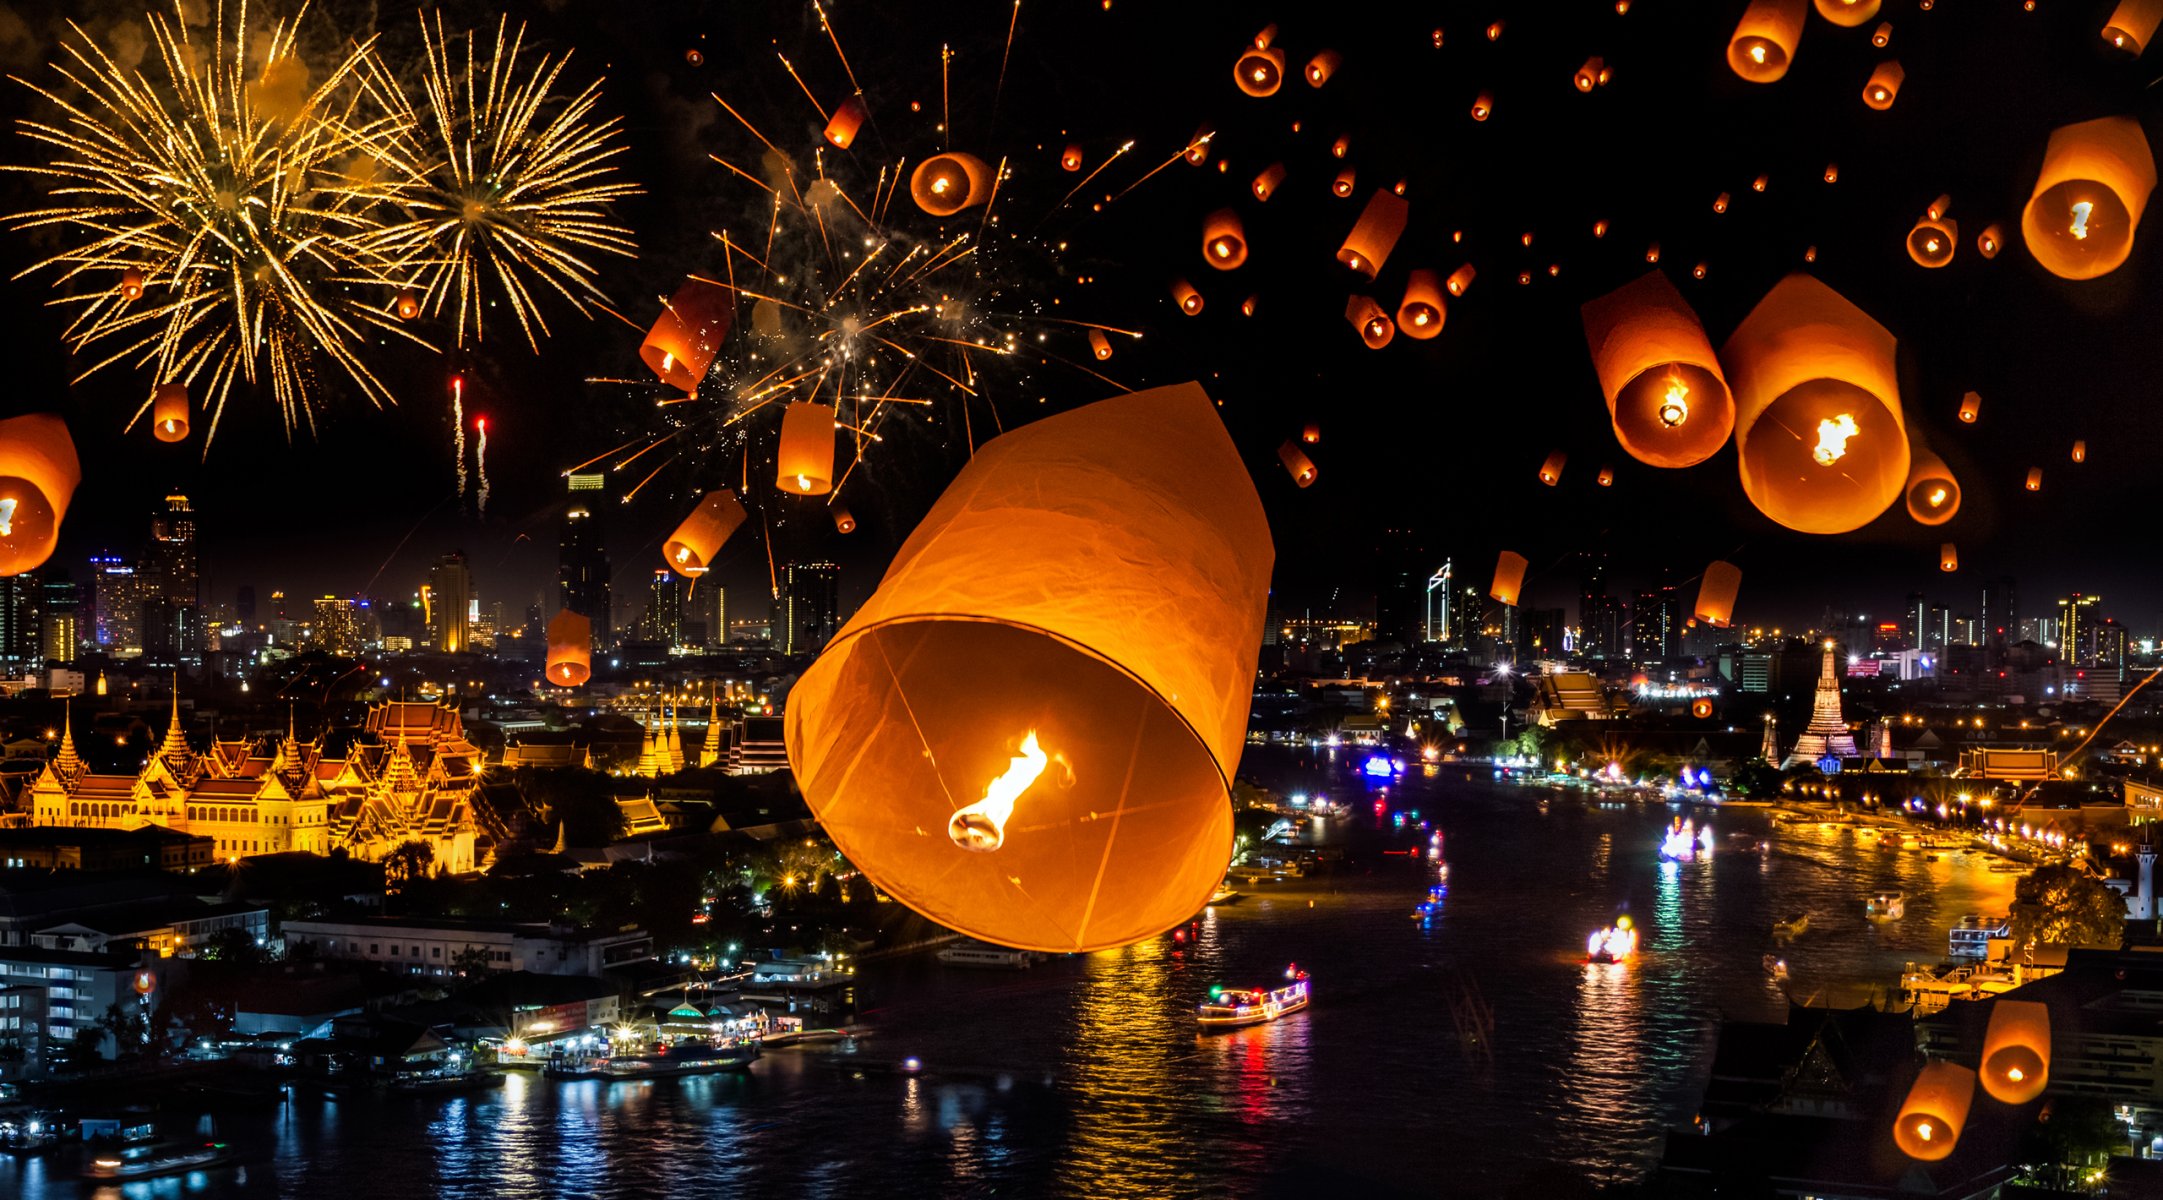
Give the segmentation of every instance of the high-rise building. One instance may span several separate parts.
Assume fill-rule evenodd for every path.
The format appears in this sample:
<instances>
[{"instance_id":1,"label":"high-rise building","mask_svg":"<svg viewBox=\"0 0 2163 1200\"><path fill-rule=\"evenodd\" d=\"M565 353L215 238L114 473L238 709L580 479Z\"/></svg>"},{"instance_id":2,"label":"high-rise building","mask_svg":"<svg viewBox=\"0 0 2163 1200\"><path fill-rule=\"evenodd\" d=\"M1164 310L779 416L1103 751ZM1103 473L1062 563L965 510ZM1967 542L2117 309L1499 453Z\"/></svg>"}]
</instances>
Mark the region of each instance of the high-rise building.
<instances>
[{"instance_id":1,"label":"high-rise building","mask_svg":"<svg viewBox=\"0 0 2163 1200\"><path fill-rule=\"evenodd\" d=\"M595 649L600 651L612 643L608 559L603 543L598 510L604 497L604 476L599 473L572 473L568 478L568 496L559 537L558 606L587 618L592 629Z\"/></svg>"},{"instance_id":2,"label":"high-rise building","mask_svg":"<svg viewBox=\"0 0 2163 1200\"><path fill-rule=\"evenodd\" d=\"M313 602L314 617L311 628L311 641L314 646L334 655L351 657L359 654L363 648L358 602L353 599L343 599L333 596L323 596Z\"/></svg>"},{"instance_id":3,"label":"high-rise building","mask_svg":"<svg viewBox=\"0 0 2163 1200\"><path fill-rule=\"evenodd\" d=\"M1634 661L1657 662L1681 657L1681 638L1683 623L1687 616L1681 594L1673 586L1636 592L1630 615L1631 651Z\"/></svg>"},{"instance_id":4,"label":"high-rise building","mask_svg":"<svg viewBox=\"0 0 2163 1200\"><path fill-rule=\"evenodd\" d=\"M1986 581L1983 587L1981 605L1982 634L1988 655L1985 660L1995 667L2006 646L2021 641L2021 629L2017 608L2015 584L2013 578L2000 576Z\"/></svg>"},{"instance_id":5,"label":"high-rise building","mask_svg":"<svg viewBox=\"0 0 2163 1200\"><path fill-rule=\"evenodd\" d=\"M159 649L158 660L200 664L203 640L200 567L195 516L187 495L169 493L152 519L150 540L138 572L144 603L163 601L154 621L146 610L143 633L147 655L154 643Z\"/></svg>"},{"instance_id":6,"label":"high-rise building","mask_svg":"<svg viewBox=\"0 0 2163 1200\"><path fill-rule=\"evenodd\" d=\"M684 645L685 605L685 580L670 569L664 567L655 569L650 584L646 606L638 622L637 633L639 640L653 642L670 647Z\"/></svg>"},{"instance_id":7,"label":"high-rise building","mask_svg":"<svg viewBox=\"0 0 2163 1200\"><path fill-rule=\"evenodd\" d=\"M472 616L474 596L471 575L463 551L455 551L437 559L430 573L426 592L429 626L430 648L443 653L460 653L470 649Z\"/></svg>"},{"instance_id":8,"label":"high-rise building","mask_svg":"<svg viewBox=\"0 0 2163 1200\"><path fill-rule=\"evenodd\" d=\"M2096 665L2096 628L2100 619L2098 608L2101 602L2100 596L2076 593L2058 602L2058 642L2062 662L2078 666Z\"/></svg>"},{"instance_id":9,"label":"high-rise building","mask_svg":"<svg viewBox=\"0 0 2163 1200\"><path fill-rule=\"evenodd\" d=\"M242 623L252 622L256 614L256 593L253 585L243 585L237 590L235 604L235 617Z\"/></svg>"},{"instance_id":10,"label":"high-rise building","mask_svg":"<svg viewBox=\"0 0 2163 1200\"><path fill-rule=\"evenodd\" d=\"M142 645L141 626L143 593L134 563L122 556L108 552L89 558L93 579L93 613L92 638L101 649L116 655L139 651Z\"/></svg>"},{"instance_id":11,"label":"high-rise building","mask_svg":"<svg viewBox=\"0 0 2163 1200\"><path fill-rule=\"evenodd\" d=\"M2095 651L2094 665L2099 668L2116 671L2123 675L2129 663L2132 644L2128 627L2110 618L2105 618L2092 626Z\"/></svg>"},{"instance_id":12,"label":"high-rise building","mask_svg":"<svg viewBox=\"0 0 2163 1200\"><path fill-rule=\"evenodd\" d=\"M49 571L44 578L40 599L41 643L41 657L48 663L71 662L76 658L82 634L79 618L80 596L78 587L68 577L65 571L56 568Z\"/></svg>"},{"instance_id":13,"label":"high-rise building","mask_svg":"<svg viewBox=\"0 0 2163 1200\"><path fill-rule=\"evenodd\" d=\"M1453 625L1452 597L1453 573L1452 560L1446 559L1429 577L1426 583L1423 638L1428 643L1451 644L1456 640L1456 631Z\"/></svg>"},{"instance_id":14,"label":"high-rise building","mask_svg":"<svg viewBox=\"0 0 2163 1200\"><path fill-rule=\"evenodd\" d=\"M1375 554L1377 639L1412 646L1424 640L1424 586L1429 579L1428 564L1432 561L1416 533L1409 528L1387 528L1382 531Z\"/></svg>"},{"instance_id":15,"label":"high-rise building","mask_svg":"<svg viewBox=\"0 0 2163 1200\"><path fill-rule=\"evenodd\" d=\"M1921 593L1911 593L1906 597L1904 634L1907 648L1918 649L1928 649L1930 635L1930 608L1926 596Z\"/></svg>"},{"instance_id":16,"label":"high-rise building","mask_svg":"<svg viewBox=\"0 0 2163 1200\"><path fill-rule=\"evenodd\" d=\"M831 562L791 563L787 569L784 622L784 652L789 654L812 653L824 646L838 629L838 566Z\"/></svg>"},{"instance_id":17,"label":"high-rise building","mask_svg":"<svg viewBox=\"0 0 2163 1200\"><path fill-rule=\"evenodd\" d=\"M1606 551L1590 551L1583 556L1577 617L1580 632L1576 649L1586 656L1603 656L1613 653L1618 649L1614 639L1619 635L1620 613L1611 611L1606 587L1607 557Z\"/></svg>"},{"instance_id":18,"label":"high-rise building","mask_svg":"<svg viewBox=\"0 0 2163 1200\"><path fill-rule=\"evenodd\" d=\"M14 678L36 669L42 662L42 641L39 615L42 586L36 574L24 573L0 578L0 673Z\"/></svg>"}]
</instances>

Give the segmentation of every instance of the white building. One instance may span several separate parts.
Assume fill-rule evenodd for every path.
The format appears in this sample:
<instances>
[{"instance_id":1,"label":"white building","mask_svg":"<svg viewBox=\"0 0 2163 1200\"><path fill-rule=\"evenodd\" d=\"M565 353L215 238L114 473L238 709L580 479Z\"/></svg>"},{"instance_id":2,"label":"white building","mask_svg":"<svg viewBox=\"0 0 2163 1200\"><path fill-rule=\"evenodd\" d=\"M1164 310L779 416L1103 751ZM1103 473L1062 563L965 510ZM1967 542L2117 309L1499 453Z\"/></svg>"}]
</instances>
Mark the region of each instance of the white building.
<instances>
[{"instance_id":1,"label":"white building","mask_svg":"<svg viewBox=\"0 0 2163 1200\"><path fill-rule=\"evenodd\" d=\"M368 962L414 975L448 975L477 960L490 972L529 971L537 974L599 976L609 967L650 959L653 955L651 935L634 928L611 931L586 930L562 922L557 924L387 918L287 921L282 928L289 955L296 951L325 959Z\"/></svg>"}]
</instances>

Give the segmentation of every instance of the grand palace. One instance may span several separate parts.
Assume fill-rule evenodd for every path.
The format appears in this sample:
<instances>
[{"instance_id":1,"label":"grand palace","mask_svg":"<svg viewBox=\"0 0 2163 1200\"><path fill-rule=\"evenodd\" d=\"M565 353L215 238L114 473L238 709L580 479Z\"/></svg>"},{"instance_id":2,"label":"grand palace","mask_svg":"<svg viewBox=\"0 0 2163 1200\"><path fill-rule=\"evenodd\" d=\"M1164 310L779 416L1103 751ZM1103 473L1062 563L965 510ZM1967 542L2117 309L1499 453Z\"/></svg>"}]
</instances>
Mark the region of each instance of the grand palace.
<instances>
[{"instance_id":1,"label":"grand palace","mask_svg":"<svg viewBox=\"0 0 2163 1200\"><path fill-rule=\"evenodd\" d=\"M192 750L183 734L177 698L163 741L135 775L100 775L89 770L67 730L58 753L28 790L32 825L131 829L153 825L213 839L221 858L291 851L345 854L377 862L408 841L424 843L433 851L433 869L456 873L476 870L490 842L476 818L482 752L467 740L457 711L431 703L387 702L370 706L363 728L374 740L353 739L339 758L326 757L323 738L303 742L290 727L284 737L254 741L213 741L203 754Z\"/></svg>"}]
</instances>

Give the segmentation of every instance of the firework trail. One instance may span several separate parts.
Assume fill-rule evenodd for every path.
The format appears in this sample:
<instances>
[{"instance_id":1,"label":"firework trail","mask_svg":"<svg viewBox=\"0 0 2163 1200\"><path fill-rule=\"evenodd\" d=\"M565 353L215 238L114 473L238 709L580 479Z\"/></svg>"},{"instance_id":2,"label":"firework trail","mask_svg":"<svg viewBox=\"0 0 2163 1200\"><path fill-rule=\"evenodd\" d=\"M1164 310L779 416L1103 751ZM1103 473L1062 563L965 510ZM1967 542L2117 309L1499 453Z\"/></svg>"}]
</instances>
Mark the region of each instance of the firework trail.
<instances>
[{"instance_id":1,"label":"firework trail","mask_svg":"<svg viewBox=\"0 0 2163 1200\"><path fill-rule=\"evenodd\" d=\"M452 382L454 448L457 476L457 495L462 501L467 490L466 445L463 420L462 393L463 381L461 376L453 375Z\"/></svg>"},{"instance_id":2,"label":"firework trail","mask_svg":"<svg viewBox=\"0 0 2163 1200\"><path fill-rule=\"evenodd\" d=\"M476 420L477 439L476 452L476 463L478 479L477 507L478 515L485 516L490 494L490 484L485 462L488 443L486 417L481 417Z\"/></svg>"}]
</instances>

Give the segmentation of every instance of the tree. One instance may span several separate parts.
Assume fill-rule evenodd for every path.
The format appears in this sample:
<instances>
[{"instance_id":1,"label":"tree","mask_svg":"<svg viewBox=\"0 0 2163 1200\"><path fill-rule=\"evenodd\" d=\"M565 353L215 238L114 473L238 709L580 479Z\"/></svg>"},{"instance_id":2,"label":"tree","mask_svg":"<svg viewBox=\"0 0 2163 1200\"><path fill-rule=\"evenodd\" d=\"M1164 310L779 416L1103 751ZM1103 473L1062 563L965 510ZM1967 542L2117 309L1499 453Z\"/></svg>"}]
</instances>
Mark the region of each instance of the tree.
<instances>
[{"instance_id":1,"label":"tree","mask_svg":"<svg viewBox=\"0 0 2163 1200\"><path fill-rule=\"evenodd\" d=\"M2123 941L2126 910L2123 898L2100 881L2069 866L2042 866L2018 881L2011 910L2011 933L2017 945L2025 946L2031 943L2120 946Z\"/></svg>"},{"instance_id":2,"label":"tree","mask_svg":"<svg viewBox=\"0 0 2163 1200\"><path fill-rule=\"evenodd\" d=\"M2112 1155L2128 1152L2129 1130L2116 1116L2111 1101L2091 1097L2061 1096L2053 1098L2039 1119L2022 1140L2021 1156L2030 1177L2047 1186L2071 1191L2093 1170L2105 1164Z\"/></svg>"},{"instance_id":3,"label":"tree","mask_svg":"<svg viewBox=\"0 0 2163 1200\"><path fill-rule=\"evenodd\" d=\"M432 844L418 840L409 840L395 847L385 858L386 881L393 890L425 877L427 868L435 861Z\"/></svg>"},{"instance_id":4,"label":"tree","mask_svg":"<svg viewBox=\"0 0 2163 1200\"><path fill-rule=\"evenodd\" d=\"M488 948L476 946L469 946L452 955L449 966L463 976L483 976L492 972L495 966Z\"/></svg>"}]
</instances>

